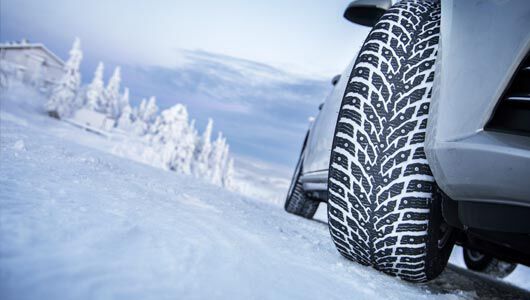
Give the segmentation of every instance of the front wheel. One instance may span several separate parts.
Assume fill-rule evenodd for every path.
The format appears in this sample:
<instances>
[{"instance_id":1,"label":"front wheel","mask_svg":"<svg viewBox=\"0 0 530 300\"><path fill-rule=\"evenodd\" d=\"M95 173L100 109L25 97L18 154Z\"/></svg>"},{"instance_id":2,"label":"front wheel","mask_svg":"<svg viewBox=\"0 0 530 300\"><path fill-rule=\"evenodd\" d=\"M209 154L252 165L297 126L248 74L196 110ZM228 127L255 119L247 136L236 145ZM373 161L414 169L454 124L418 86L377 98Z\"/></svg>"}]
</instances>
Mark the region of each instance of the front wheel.
<instances>
[{"instance_id":1,"label":"front wheel","mask_svg":"<svg viewBox=\"0 0 530 300\"><path fill-rule=\"evenodd\" d=\"M452 248L451 228L444 223L441 212L441 195L438 191L424 151L426 129L438 47L440 23L440 6L439 2L417 1L402 1L387 11L373 28L365 41L352 70L343 98L336 126L331 154L328 184L328 220L331 236L339 252L347 258L408 281L422 282L435 278L444 270Z\"/></svg>"}]
</instances>

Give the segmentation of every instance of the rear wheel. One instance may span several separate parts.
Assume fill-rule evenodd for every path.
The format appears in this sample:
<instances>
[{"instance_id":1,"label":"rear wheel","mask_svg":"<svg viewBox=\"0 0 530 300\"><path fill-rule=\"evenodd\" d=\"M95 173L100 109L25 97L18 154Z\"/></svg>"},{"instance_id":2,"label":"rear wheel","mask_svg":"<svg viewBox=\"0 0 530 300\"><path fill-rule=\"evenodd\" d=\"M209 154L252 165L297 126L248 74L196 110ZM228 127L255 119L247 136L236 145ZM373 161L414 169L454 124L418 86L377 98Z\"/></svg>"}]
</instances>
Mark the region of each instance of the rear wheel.
<instances>
[{"instance_id":1,"label":"rear wheel","mask_svg":"<svg viewBox=\"0 0 530 300\"><path fill-rule=\"evenodd\" d=\"M309 130L304 139L301 152L292 178L284 206L285 210L290 213L306 218L312 219L317 210L320 202L307 196L304 191L302 183L300 181L300 177L302 173L303 163L303 158L305 149L309 136Z\"/></svg>"},{"instance_id":2,"label":"rear wheel","mask_svg":"<svg viewBox=\"0 0 530 300\"><path fill-rule=\"evenodd\" d=\"M485 254L479 251L463 248L463 253L464 261L468 269L479 272L487 274L495 277L502 278L507 276L513 272L517 265L517 264L502 261Z\"/></svg>"},{"instance_id":3,"label":"rear wheel","mask_svg":"<svg viewBox=\"0 0 530 300\"><path fill-rule=\"evenodd\" d=\"M331 236L339 252L347 258L409 281L422 282L437 277L445 267L452 248L451 228L444 223L441 213L441 196L438 192L424 152L425 135L439 39L440 7L438 2L412 1L402 1L387 11L370 32L355 62L340 108L331 154L328 187L328 219Z\"/></svg>"},{"instance_id":4,"label":"rear wheel","mask_svg":"<svg viewBox=\"0 0 530 300\"><path fill-rule=\"evenodd\" d=\"M302 170L303 159L304 158L300 157L295 170L288 192L285 203L284 207L287 212L306 218L311 219L314 215L318 209L319 201L311 198L307 196L304 192L302 184L299 179L300 179L301 170Z\"/></svg>"}]
</instances>

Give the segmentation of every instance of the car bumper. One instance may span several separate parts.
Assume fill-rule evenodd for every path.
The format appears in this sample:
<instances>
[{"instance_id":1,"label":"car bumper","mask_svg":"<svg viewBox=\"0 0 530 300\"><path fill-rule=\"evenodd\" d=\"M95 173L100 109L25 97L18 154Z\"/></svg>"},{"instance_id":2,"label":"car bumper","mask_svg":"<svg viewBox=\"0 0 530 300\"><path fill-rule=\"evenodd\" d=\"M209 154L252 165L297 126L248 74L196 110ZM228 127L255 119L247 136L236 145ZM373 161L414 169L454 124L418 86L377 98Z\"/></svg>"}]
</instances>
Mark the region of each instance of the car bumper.
<instances>
[{"instance_id":1,"label":"car bumper","mask_svg":"<svg viewBox=\"0 0 530 300\"><path fill-rule=\"evenodd\" d=\"M512 76L530 49L530 19L526 17L530 12L530 1L454 1L442 1L441 40L430 109L425 151L434 176L437 183L448 196L457 201L472 201L530 206L530 137L521 135L506 134L484 130Z\"/></svg>"},{"instance_id":2,"label":"car bumper","mask_svg":"<svg viewBox=\"0 0 530 300\"><path fill-rule=\"evenodd\" d=\"M435 162L430 161L431 169L436 170L435 177L438 184L446 194L454 200L463 201L475 201L517 205L530 206L530 137L526 137L494 132L483 131L477 134L462 140L450 142L439 142L430 152L436 156Z\"/></svg>"}]
</instances>

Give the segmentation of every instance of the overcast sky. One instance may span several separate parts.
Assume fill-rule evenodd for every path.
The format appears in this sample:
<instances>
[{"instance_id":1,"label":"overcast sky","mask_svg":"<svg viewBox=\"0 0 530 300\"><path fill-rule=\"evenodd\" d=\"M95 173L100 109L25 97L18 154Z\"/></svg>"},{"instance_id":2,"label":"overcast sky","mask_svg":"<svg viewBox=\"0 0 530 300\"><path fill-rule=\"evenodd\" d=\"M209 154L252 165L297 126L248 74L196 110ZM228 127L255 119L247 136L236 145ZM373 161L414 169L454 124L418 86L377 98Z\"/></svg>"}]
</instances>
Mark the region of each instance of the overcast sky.
<instances>
[{"instance_id":1,"label":"overcast sky","mask_svg":"<svg viewBox=\"0 0 530 300\"><path fill-rule=\"evenodd\" d=\"M65 58L74 36L80 36L84 52L102 59L120 62L168 65L177 63L176 49L201 50L267 63L281 68L303 74L329 77L342 70L352 57L352 52L359 47L367 31L364 27L352 24L343 19L342 14L350 0L324 0L318 1L296 0L275 0L259 1L237 0L171 1L123 0L103 1L61 0L1 0L0 36L3 41L25 37L33 41L43 42Z\"/></svg>"}]
</instances>

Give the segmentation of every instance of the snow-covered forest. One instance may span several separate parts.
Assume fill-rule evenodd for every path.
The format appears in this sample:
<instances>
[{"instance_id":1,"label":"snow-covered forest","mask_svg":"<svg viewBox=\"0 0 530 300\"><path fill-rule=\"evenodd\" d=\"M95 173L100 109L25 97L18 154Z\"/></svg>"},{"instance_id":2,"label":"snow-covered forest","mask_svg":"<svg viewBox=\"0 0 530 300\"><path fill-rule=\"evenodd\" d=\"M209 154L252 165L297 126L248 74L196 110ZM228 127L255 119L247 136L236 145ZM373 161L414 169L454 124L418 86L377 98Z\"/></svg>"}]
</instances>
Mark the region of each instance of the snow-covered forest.
<instances>
[{"instance_id":1,"label":"snow-covered forest","mask_svg":"<svg viewBox=\"0 0 530 300\"><path fill-rule=\"evenodd\" d=\"M234 174L234 161L229 152L229 146L221 131L213 137L213 120L209 118L204 131L200 134L195 125L195 120L191 119L185 105L178 104L161 111L156 102L156 97L152 96L148 99L142 99L138 107L132 107L129 98L129 88L122 87L121 70L119 66L114 69L106 85L104 78L104 63L100 61L89 84L82 84L80 69L83 57L80 40L76 38L70 51L68 60L64 63L63 74L59 80L46 90L40 89L49 98L44 107L50 116L82 126L87 119L102 118L110 125L103 128L89 128L105 135L120 136L113 150L115 154L132 157L141 162L165 169L206 179L212 183L234 190L233 178ZM32 76L32 86L43 86L38 82L46 79ZM4 75L15 74L6 66L2 66Z\"/></svg>"}]
</instances>

